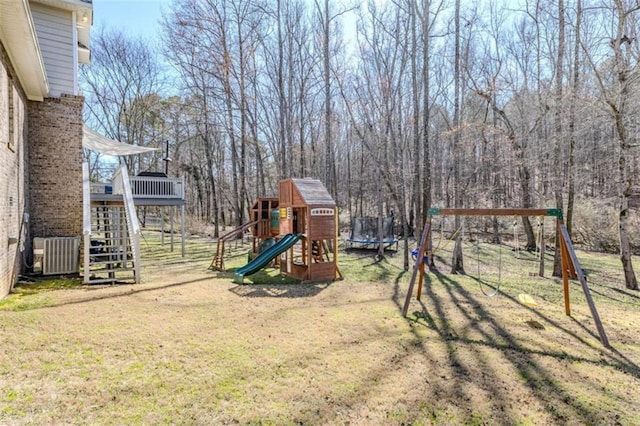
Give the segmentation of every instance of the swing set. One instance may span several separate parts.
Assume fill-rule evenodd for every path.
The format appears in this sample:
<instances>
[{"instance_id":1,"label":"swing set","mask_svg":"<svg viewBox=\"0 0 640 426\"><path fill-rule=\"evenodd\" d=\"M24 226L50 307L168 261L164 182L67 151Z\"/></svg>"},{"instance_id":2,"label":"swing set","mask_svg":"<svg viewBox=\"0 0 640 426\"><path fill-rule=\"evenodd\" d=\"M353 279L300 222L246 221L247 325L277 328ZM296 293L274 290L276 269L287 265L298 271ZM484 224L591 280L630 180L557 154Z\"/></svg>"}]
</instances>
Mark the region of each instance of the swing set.
<instances>
[{"instance_id":1,"label":"swing set","mask_svg":"<svg viewBox=\"0 0 640 426\"><path fill-rule=\"evenodd\" d=\"M569 278L579 280L597 329L601 342L605 347L610 348L609 342L592 297L585 277L576 255L574 248L563 220L563 215L560 209L505 208L497 209L441 208L429 208L427 215L427 220L423 231L412 274L408 291L402 312L404 317L406 317L416 281L418 281L417 300L421 300L421 296L426 263L431 264L433 254L430 249L432 242L431 234L432 228L432 218L436 216L533 216L544 217L548 216L556 218L556 226L559 239L565 310L567 316L571 316L569 292Z\"/></svg>"}]
</instances>

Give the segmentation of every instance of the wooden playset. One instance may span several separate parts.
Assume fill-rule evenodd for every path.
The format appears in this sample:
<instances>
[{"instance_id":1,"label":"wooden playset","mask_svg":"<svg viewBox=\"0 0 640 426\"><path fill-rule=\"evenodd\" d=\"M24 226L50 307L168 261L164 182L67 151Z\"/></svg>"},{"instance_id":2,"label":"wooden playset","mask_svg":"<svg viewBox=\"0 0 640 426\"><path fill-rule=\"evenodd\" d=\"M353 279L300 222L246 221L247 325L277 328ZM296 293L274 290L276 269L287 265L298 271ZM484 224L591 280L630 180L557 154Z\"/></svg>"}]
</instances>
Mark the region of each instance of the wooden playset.
<instances>
[{"instance_id":1,"label":"wooden playset","mask_svg":"<svg viewBox=\"0 0 640 426\"><path fill-rule=\"evenodd\" d=\"M253 238L249 264L235 270L235 281L242 284L244 276L251 275L269 265L279 265L281 274L306 282L330 281L342 277L338 268L337 206L320 180L307 179L289 179L281 181L279 187L279 197L266 197L258 198L251 208L251 221L220 237L210 269L224 271L224 243L250 229Z\"/></svg>"},{"instance_id":2,"label":"wooden playset","mask_svg":"<svg viewBox=\"0 0 640 426\"><path fill-rule=\"evenodd\" d=\"M253 238L252 245L252 259L260 253L260 246L270 239L277 239L280 233L279 226L279 199L276 197L261 197L256 200L251 209L251 218L253 225L251 229Z\"/></svg>"},{"instance_id":3,"label":"wooden playset","mask_svg":"<svg viewBox=\"0 0 640 426\"><path fill-rule=\"evenodd\" d=\"M301 234L305 237L300 240L299 250L295 246L284 252L281 256L280 269L282 274L307 282L332 280L341 277L338 267L337 208L334 200L320 181L313 179L288 179L280 182L279 200L280 222L280 234Z\"/></svg>"}]
</instances>

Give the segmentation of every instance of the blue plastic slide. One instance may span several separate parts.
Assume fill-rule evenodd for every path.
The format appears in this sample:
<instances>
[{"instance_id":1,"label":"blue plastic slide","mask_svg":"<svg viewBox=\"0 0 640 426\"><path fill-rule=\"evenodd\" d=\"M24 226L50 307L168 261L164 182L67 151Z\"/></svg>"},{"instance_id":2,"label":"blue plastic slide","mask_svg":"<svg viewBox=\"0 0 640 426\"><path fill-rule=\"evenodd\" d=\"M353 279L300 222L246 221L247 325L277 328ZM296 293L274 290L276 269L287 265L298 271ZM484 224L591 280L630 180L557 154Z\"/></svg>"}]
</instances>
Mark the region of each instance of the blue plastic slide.
<instances>
[{"instance_id":1,"label":"blue plastic slide","mask_svg":"<svg viewBox=\"0 0 640 426\"><path fill-rule=\"evenodd\" d=\"M244 276L248 276L256 273L265 267L275 258L293 246L302 236L301 234L287 234L277 243L273 246L267 249L261 253L254 259L246 265L240 268L236 269L234 280L235 283L242 284Z\"/></svg>"}]
</instances>

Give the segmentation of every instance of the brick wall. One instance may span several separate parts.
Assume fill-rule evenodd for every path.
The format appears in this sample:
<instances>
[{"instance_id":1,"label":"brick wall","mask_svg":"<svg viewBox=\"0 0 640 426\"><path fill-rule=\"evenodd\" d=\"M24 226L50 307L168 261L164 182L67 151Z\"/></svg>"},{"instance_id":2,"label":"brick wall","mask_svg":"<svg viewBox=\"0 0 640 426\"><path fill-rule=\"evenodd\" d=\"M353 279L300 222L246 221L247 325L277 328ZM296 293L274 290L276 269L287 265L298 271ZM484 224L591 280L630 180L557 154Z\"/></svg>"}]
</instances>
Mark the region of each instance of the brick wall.
<instances>
[{"instance_id":1,"label":"brick wall","mask_svg":"<svg viewBox=\"0 0 640 426\"><path fill-rule=\"evenodd\" d=\"M29 251L30 247L28 236L27 227L22 220L24 212L28 211L28 189L26 185L28 169L28 160L26 139L27 123L27 103L4 48L0 42L0 298L7 296L23 267L23 253Z\"/></svg>"},{"instance_id":2,"label":"brick wall","mask_svg":"<svg viewBox=\"0 0 640 426\"><path fill-rule=\"evenodd\" d=\"M80 96L62 95L62 98L47 98L42 102L29 102L28 120L29 124L29 174L31 229L31 237L80 236L82 233L82 144L83 128L82 113L84 98Z\"/></svg>"}]
</instances>

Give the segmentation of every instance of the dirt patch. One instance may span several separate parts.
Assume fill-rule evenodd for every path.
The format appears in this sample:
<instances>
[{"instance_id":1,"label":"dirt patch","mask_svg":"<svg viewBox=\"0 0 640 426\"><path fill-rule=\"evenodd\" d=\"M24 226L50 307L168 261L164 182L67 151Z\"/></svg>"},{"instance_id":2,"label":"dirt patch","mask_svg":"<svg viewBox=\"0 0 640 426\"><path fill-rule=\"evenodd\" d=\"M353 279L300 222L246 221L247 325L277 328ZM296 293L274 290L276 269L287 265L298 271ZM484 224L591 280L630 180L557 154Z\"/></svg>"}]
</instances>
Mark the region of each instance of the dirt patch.
<instances>
[{"instance_id":1,"label":"dirt patch","mask_svg":"<svg viewBox=\"0 0 640 426\"><path fill-rule=\"evenodd\" d=\"M596 257L590 282L613 349L603 349L577 283L572 284L572 317L564 316L561 285L551 279L537 279L534 284L505 280L497 297L486 297L471 277L429 274L421 301L412 300L407 319L400 315L411 273L402 271L400 255L378 262L367 256L342 254L344 281L313 285L233 284L229 274L207 270L215 246L205 239L190 239L186 259L159 246L154 235L146 235L144 281L141 285L83 287L22 296L47 300L26 310L0 311L0 424L129 424L133 423L242 424L640 424L640 345L637 338L640 319L638 294L621 290L618 282L599 280L597 271L616 274L603 268L600 256ZM524 289L535 298L536 306L525 306L516 298ZM239 267L245 261L240 254L228 262Z\"/></svg>"}]
</instances>

